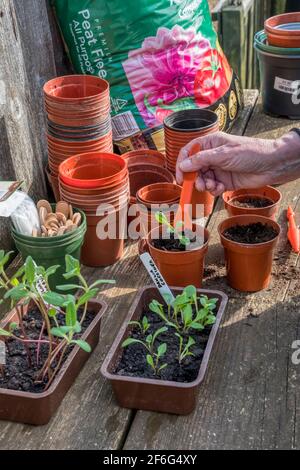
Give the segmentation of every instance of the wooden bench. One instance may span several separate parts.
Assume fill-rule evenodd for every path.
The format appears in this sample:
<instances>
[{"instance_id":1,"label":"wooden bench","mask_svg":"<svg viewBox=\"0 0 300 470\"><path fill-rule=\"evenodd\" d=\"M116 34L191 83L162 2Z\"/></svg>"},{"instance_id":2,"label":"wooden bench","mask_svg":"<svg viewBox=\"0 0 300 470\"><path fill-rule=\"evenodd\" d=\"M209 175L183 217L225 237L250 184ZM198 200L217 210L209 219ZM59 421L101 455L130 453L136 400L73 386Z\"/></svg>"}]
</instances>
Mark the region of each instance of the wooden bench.
<instances>
[{"instance_id":1,"label":"wooden bench","mask_svg":"<svg viewBox=\"0 0 300 470\"><path fill-rule=\"evenodd\" d=\"M229 288L226 283L223 254L217 234L217 226L226 215L220 199L207 225L212 236L207 259L204 286L225 291L229 295L230 301L215 346L207 375L200 389L197 408L192 415L184 417L155 413L122 409L116 405L110 386L100 375L101 364L117 333L138 289L150 281L137 255L137 243L128 242L124 259L112 267L101 269L85 268L85 273L91 281L101 278L117 280L117 285L101 292L109 307L103 324L100 343L48 426L38 428L0 421L0 449L148 449L167 450L186 449L300 449L300 367L292 364L291 360L293 340L300 339L300 283L298 267L298 256L292 253L286 240L286 208L290 203L300 216L299 193L299 180L281 187L283 198L278 219L283 229L275 260L273 280L270 289L256 294L243 294ZM257 91L246 91L246 106L232 132L236 134L266 138L277 138L294 126L291 121L271 118L263 114Z\"/></svg>"}]
</instances>

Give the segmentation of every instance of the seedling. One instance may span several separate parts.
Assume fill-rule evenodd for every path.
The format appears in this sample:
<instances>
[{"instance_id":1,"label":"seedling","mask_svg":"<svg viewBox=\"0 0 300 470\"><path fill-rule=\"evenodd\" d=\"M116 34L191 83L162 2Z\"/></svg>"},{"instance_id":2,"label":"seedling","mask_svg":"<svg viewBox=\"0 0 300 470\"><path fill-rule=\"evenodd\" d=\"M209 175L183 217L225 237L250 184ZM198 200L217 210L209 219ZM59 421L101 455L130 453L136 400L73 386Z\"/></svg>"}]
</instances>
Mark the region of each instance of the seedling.
<instances>
[{"instance_id":1,"label":"seedling","mask_svg":"<svg viewBox=\"0 0 300 470\"><path fill-rule=\"evenodd\" d=\"M176 333L175 335L179 338L179 357L178 355L179 364L181 365L184 360L185 359L189 356L194 356L194 355L191 351L191 347L195 345L195 340L191 337L189 337L187 342L185 346L184 345L184 339L180 334Z\"/></svg>"},{"instance_id":2,"label":"seedling","mask_svg":"<svg viewBox=\"0 0 300 470\"><path fill-rule=\"evenodd\" d=\"M143 321L133 321L129 322L129 325L135 326L139 328L141 332L141 333L145 335L149 329L150 328L150 324L147 317L145 315L142 320Z\"/></svg>"},{"instance_id":3,"label":"seedling","mask_svg":"<svg viewBox=\"0 0 300 470\"><path fill-rule=\"evenodd\" d=\"M92 352L89 344L80 338L83 323L86 317L88 303L91 298L96 296L100 290L96 287L104 282L112 283L115 281L97 281L89 286L81 273L79 261L70 256L66 256L66 278L77 277L81 285L57 286L58 290L68 290L77 288L83 290L83 294L76 297L72 295L63 295L50 291L48 280L51 275L55 273L59 266L55 266L45 269L36 265L31 257L27 258L23 266L10 279L5 271L5 266L9 260L11 253L0 252L0 287L5 290L4 299L11 300L11 308L15 307L18 315L19 324L11 323L7 330L0 329L0 335L4 340L13 339L23 344L27 353L29 366L33 361L30 344L37 344L37 351L36 364L39 365L40 346L45 343L48 347L48 356L37 375L36 382L43 382L46 378L46 389L50 386L59 371L68 348L75 345L87 352ZM23 319L24 309L31 301L38 309L44 321L38 339L29 338L26 332ZM36 281L42 277L48 290L44 292L37 288ZM14 333L19 326L22 334ZM79 322L79 312L82 308L83 313ZM64 325L60 319L64 317Z\"/></svg>"},{"instance_id":4,"label":"seedling","mask_svg":"<svg viewBox=\"0 0 300 470\"><path fill-rule=\"evenodd\" d=\"M158 347L155 351L155 342L158 337L159 336L169 330L167 327L163 327L158 329L155 333L148 335L144 341L133 338L128 338L123 342L122 347L125 348L131 345L136 344L140 344L146 349L147 353L146 357L146 361L150 366L153 370L156 375L168 365L166 364L161 365L163 366L159 366L159 361L165 354L167 350L167 345L164 343L158 346Z\"/></svg>"},{"instance_id":5,"label":"seedling","mask_svg":"<svg viewBox=\"0 0 300 470\"><path fill-rule=\"evenodd\" d=\"M181 221L178 222L175 227L171 225L167 218L165 214L161 212L157 212L155 215L156 221L160 224L166 227L167 227L168 232L174 234L178 239L181 245L186 246L190 245L191 242L189 238L183 233L182 228L185 224Z\"/></svg>"}]
</instances>

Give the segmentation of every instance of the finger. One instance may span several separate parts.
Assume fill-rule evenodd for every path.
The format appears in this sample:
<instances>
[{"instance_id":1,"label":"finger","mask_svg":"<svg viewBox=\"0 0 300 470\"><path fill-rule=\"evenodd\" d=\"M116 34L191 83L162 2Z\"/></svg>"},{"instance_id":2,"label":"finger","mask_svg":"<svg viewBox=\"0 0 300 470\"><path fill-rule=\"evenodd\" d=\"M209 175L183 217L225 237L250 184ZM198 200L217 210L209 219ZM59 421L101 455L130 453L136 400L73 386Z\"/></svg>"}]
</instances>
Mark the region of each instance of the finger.
<instances>
[{"instance_id":1,"label":"finger","mask_svg":"<svg viewBox=\"0 0 300 470\"><path fill-rule=\"evenodd\" d=\"M183 173L180 168L180 166L181 162L188 158L189 158L189 154L187 150L184 147L180 152L177 160L176 169L176 179L179 185L181 185L183 182Z\"/></svg>"},{"instance_id":2,"label":"finger","mask_svg":"<svg viewBox=\"0 0 300 470\"><path fill-rule=\"evenodd\" d=\"M205 182L204 181L202 177L203 176L198 176L196 180L195 186L197 190L197 191L202 192L206 190Z\"/></svg>"},{"instance_id":3,"label":"finger","mask_svg":"<svg viewBox=\"0 0 300 470\"><path fill-rule=\"evenodd\" d=\"M225 145L221 147L210 150L203 151L189 158L183 159L179 165L179 169L183 172L199 171L203 171L209 168L214 169L221 167L228 158L228 149Z\"/></svg>"},{"instance_id":4,"label":"finger","mask_svg":"<svg viewBox=\"0 0 300 470\"><path fill-rule=\"evenodd\" d=\"M208 178L204 178L206 189L206 190L212 192L210 191L215 191L217 187L217 183L214 179Z\"/></svg>"},{"instance_id":5,"label":"finger","mask_svg":"<svg viewBox=\"0 0 300 470\"><path fill-rule=\"evenodd\" d=\"M216 189L212 191L210 191L213 196L217 197L222 195L225 191L225 187L223 183L217 183L216 188Z\"/></svg>"}]
</instances>

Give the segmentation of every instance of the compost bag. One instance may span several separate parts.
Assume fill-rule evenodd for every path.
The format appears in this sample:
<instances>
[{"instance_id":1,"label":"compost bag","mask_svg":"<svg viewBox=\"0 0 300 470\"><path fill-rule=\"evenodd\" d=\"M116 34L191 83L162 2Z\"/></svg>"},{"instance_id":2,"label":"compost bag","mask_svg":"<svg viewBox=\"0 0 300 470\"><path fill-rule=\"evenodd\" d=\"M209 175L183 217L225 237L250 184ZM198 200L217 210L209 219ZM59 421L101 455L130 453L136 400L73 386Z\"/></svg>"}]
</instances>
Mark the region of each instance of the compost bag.
<instances>
[{"instance_id":1,"label":"compost bag","mask_svg":"<svg viewBox=\"0 0 300 470\"><path fill-rule=\"evenodd\" d=\"M77 73L96 75L109 81L111 88L111 106L113 121L114 140L119 141L121 150L127 150L145 143L151 148L161 148L163 144L162 124L165 117L175 111L193 108L210 108L218 113L221 130L227 130L235 119L242 104L242 94L237 77L233 73L231 68L220 46L212 24L207 0L52 0L56 14L72 64Z\"/></svg>"}]
</instances>

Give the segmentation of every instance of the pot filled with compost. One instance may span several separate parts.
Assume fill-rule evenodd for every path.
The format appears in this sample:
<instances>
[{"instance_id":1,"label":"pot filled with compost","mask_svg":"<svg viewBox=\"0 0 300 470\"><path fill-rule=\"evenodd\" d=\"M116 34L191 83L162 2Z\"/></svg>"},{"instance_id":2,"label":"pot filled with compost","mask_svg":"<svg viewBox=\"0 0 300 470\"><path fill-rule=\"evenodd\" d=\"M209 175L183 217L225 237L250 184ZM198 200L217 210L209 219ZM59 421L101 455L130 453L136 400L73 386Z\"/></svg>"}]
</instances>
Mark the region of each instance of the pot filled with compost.
<instances>
[{"instance_id":1,"label":"pot filled with compost","mask_svg":"<svg viewBox=\"0 0 300 470\"><path fill-rule=\"evenodd\" d=\"M179 288L172 288L174 297L167 305L156 288L147 286L139 292L115 341L104 362L101 372L111 383L118 403L121 407L186 415L192 412L195 407L198 389L204 377L220 323L228 300L226 295L219 291L213 291L197 289L193 286L188 286L183 290Z\"/></svg>"},{"instance_id":2,"label":"pot filled with compost","mask_svg":"<svg viewBox=\"0 0 300 470\"><path fill-rule=\"evenodd\" d=\"M226 191L223 195L224 204L229 216L242 215L255 214L270 218L275 220L282 197L281 192L275 188L268 186L255 189L241 189L234 191Z\"/></svg>"}]
</instances>

